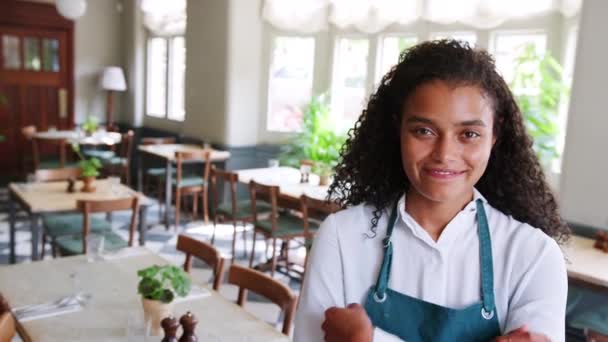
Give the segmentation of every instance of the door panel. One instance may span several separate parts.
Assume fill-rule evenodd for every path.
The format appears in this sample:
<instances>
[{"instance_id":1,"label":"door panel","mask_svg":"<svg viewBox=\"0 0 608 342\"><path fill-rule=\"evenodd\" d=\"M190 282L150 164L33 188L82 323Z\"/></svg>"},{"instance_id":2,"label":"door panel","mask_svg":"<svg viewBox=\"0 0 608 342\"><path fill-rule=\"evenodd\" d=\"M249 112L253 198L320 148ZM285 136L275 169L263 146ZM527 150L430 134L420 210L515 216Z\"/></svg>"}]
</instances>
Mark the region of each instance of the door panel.
<instances>
[{"instance_id":1,"label":"door panel","mask_svg":"<svg viewBox=\"0 0 608 342\"><path fill-rule=\"evenodd\" d=\"M21 128L28 125L35 125L38 131L44 131L51 127L58 129L70 129L73 125L73 91L73 58L72 54L73 30L64 28L51 28L47 22L41 28L34 23L27 25L22 22L18 24L3 24L0 16L0 89L6 100L4 105L0 104L0 133L6 138L0 144L0 155L7 157L0 158L0 178L23 176L29 171L27 161L31 160L31 143L22 136ZM67 92L67 115L59 116L59 91ZM57 154L56 145L39 146L40 158Z\"/></svg>"}]
</instances>

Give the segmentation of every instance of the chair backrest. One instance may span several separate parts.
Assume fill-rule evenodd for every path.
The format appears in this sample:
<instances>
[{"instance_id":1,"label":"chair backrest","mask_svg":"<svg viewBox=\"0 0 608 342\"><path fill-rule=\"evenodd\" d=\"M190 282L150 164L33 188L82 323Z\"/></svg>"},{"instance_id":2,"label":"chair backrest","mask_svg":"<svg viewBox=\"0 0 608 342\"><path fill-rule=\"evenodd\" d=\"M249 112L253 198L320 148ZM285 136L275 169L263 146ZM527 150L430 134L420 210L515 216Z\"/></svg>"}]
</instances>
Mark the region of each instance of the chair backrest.
<instances>
[{"instance_id":1,"label":"chair backrest","mask_svg":"<svg viewBox=\"0 0 608 342\"><path fill-rule=\"evenodd\" d=\"M132 147L133 137L134 139L134 134L133 130L130 130L125 133L122 134L121 141L120 155L121 157L126 159L127 161L127 165L130 164L130 160Z\"/></svg>"},{"instance_id":2,"label":"chair backrest","mask_svg":"<svg viewBox=\"0 0 608 342\"><path fill-rule=\"evenodd\" d=\"M212 193L213 201L213 208L217 209L219 202L219 195L217 187L217 181L220 180L227 183L230 189L231 199L232 217L235 218L237 217L237 196L238 174L234 172L218 169L212 165L210 173L210 188Z\"/></svg>"},{"instance_id":3,"label":"chair backrest","mask_svg":"<svg viewBox=\"0 0 608 342\"><path fill-rule=\"evenodd\" d=\"M141 143L143 145L154 145L171 144L175 144L176 140L174 137L146 137L142 138Z\"/></svg>"},{"instance_id":4,"label":"chair backrest","mask_svg":"<svg viewBox=\"0 0 608 342\"><path fill-rule=\"evenodd\" d=\"M0 342L11 341L16 333L16 326L14 318L12 315L10 308L4 297L0 293Z\"/></svg>"},{"instance_id":5,"label":"chair backrest","mask_svg":"<svg viewBox=\"0 0 608 342\"><path fill-rule=\"evenodd\" d=\"M22 127L21 132L25 138L27 140L31 141L32 147L32 161L34 170L38 169L39 159L39 153L38 148L37 141L38 140L34 139L34 135L36 134L37 130L36 126L32 125L28 125L30 126L26 126Z\"/></svg>"},{"instance_id":6,"label":"chair backrest","mask_svg":"<svg viewBox=\"0 0 608 342\"><path fill-rule=\"evenodd\" d=\"M305 228L307 231L309 224L309 219L312 218L323 220L327 216L340 210L340 207L337 203L324 200L317 199L304 194L300 198L301 210Z\"/></svg>"},{"instance_id":7,"label":"chair backrest","mask_svg":"<svg viewBox=\"0 0 608 342\"><path fill-rule=\"evenodd\" d=\"M229 273L228 282L238 286L239 290L237 303L242 307L246 300L247 290L252 291L268 299L279 306L284 311L284 319L282 332L288 336L292 323L297 300L297 297L292 290L282 283L259 271L234 264L230 267Z\"/></svg>"},{"instance_id":8,"label":"chair backrest","mask_svg":"<svg viewBox=\"0 0 608 342\"><path fill-rule=\"evenodd\" d=\"M270 219L272 223L272 229L274 232L277 228L278 208L278 198L280 194L279 187L258 183L253 180L251 180L249 184L249 188L250 194L252 215L253 219L254 225L258 222L257 207L256 203L258 198L262 200L266 201L271 204L271 212Z\"/></svg>"},{"instance_id":9,"label":"chair backrest","mask_svg":"<svg viewBox=\"0 0 608 342\"><path fill-rule=\"evenodd\" d=\"M201 149L202 150L180 151L175 151L176 167L176 176L177 184L180 184L182 177L183 163L189 161L203 161L204 163L202 174L202 178L207 181L209 180L210 171L211 167L210 157L211 153L210 151Z\"/></svg>"},{"instance_id":10,"label":"chair backrest","mask_svg":"<svg viewBox=\"0 0 608 342\"><path fill-rule=\"evenodd\" d=\"M137 215L139 207L139 198L136 196L132 196L134 197L106 200L77 200L77 209L83 213L83 250L85 254L87 250L86 236L90 233L90 216L92 213L109 212L125 210L131 210L132 214L129 229L129 236L128 245L132 247L134 239L135 227L137 220Z\"/></svg>"},{"instance_id":11,"label":"chair backrest","mask_svg":"<svg viewBox=\"0 0 608 342\"><path fill-rule=\"evenodd\" d=\"M203 261L212 268L214 276L213 289L215 290L219 290L223 275L224 267L224 259L216 248L210 244L187 235L179 234L177 242L177 250L184 252L186 255L184 266L184 270L189 273L192 265L192 256L193 256Z\"/></svg>"},{"instance_id":12,"label":"chair backrest","mask_svg":"<svg viewBox=\"0 0 608 342\"><path fill-rule=\"evenodd\" d=\"M80 168L61 168L59 169L37 169L35 172L35 177L36 181L41 182L60 181L64 181L72 178L76 179L80 178L82 171Z\"/></svg>"}]
</instances>

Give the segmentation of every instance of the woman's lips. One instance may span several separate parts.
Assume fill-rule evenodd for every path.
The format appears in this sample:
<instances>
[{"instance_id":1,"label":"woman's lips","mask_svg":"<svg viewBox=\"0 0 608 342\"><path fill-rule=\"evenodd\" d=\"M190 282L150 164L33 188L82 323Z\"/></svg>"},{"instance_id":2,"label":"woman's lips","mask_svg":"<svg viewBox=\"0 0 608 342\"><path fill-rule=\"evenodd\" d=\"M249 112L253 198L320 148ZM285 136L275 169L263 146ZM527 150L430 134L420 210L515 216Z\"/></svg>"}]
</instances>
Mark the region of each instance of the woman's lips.
<instances>
[{"instance_id":1,"label":"woman's lips","mask_svg":"<svg viewBox=\"0 0 608 342\"><path fill-rule=\"evenodd\" d=\"M451 179L456 178L460 176L465 173L464 171L460 171L448 169L431 168L427 168L423 170L425 171L425 173L434 178L441 179Z\"/></svg>"}]
</instances>

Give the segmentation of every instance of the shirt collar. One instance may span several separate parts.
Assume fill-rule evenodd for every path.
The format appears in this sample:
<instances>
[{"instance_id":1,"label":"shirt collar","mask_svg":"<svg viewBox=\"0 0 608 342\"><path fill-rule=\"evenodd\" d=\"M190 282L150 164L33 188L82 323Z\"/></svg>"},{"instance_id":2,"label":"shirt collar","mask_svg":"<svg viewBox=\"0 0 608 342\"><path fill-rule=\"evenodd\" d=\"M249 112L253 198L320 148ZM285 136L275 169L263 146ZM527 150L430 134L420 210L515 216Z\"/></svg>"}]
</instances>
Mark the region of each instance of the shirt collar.
<instances>
[{"instance_id":1,"label":"shirt collar","mask_svg":"<svg viewBox=\"0 0 608 342\"><path fill-rule=\"evenodd\" d=\"M417 223L410 214L405 211L405 205L406 197L405 192L398 201L398 219L406 225L416 237L422 240L431 247L442 250L449 247L459 233L470 226L470 225L475 223L476 207L476 201L480 199L485 206L488 203L485 197L474 187L473 200L468 203L454 218L443 231L438 241L434 241L428 234L424 228Z\"/></svg>"}]
</instances>

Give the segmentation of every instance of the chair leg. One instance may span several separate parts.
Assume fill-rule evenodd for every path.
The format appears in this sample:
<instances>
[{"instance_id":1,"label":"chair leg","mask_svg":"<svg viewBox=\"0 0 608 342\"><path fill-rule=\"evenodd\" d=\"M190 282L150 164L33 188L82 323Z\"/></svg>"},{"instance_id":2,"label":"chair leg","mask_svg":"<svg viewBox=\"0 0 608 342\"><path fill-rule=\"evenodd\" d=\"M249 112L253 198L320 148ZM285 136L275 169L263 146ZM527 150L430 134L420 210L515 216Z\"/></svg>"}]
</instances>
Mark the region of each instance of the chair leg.
<instances>
[{"instance_id":1,"label":"chair leg","mask_svg":"<svg viewBox=\"0 0 608 342\"><path fill-rule=\"evenodd\" d=\"M232 258L231 263L233 264L236 257L236 249L237 231L237 226L236 219L233 218L232 220L233 226L233 230L232 249Z\"/></svg>"},{"instance_id":2,"label":"chair leg","mask_svg":"<svg viewBox=\"0 0 608 342\"><path fill-rule=\"evenodd\" d=\"M42 237L41 242L42 240L42 246L40 258L42 260L44 260L45 254L45 248L47 240L47 236L43 229Z\"/></svg>"},{"instance_id":3,"label":"chair leg","mask_svg":"<svg viewBox=\"0 0 608 342\"><path fill-rule=\"evenodd\" d=\"M244 256L246 257L248 253L247 252L247 232L246 228L247 222L242 222L243 224L243 234L244 252Z\"/></svg>"},{"instance_id":4,"label":"chair leg","mask_svg":"<svg viewBox=\"0 0 608 342\"><path fill-rule=\"evenodd\" d=\"M179 189L179 187L176 191L175 196L175 203L176 208L175 215L175 231L177 232L179 228L180 210L181 193Z\"/></svg>"},{"instance_id":5,"label":"chair leg","mask_svg":"<svg viewBox=\"0 0 608 342\"><path fill-rule=\"evenodd\" d=\"M290 273L291 269L289 261L289 244L290 240L288 239L283 242L282 247L284 247L284 248L286 267L288 274Z\"/></svg>"},{"instance_id":6,"label":"chair leg","mask_svg":"<svg viewBox=\"0 0 608 342\"><path fill-rule=\"evenodd\" d=\"M162 222L163 220L163 216L162 212L163 206L163 200L162 195L163 193L162 188L163 190L163 185L160 177L158 177L157 182L157 194L159 209L159 222Z\"/></svg>"},{"instance_id":7,"label":"chair leg","mask_svg":"<svg viewBox=\"0 0 608 342\"><path fill-rule=\"evenodd\" d=\"M272 238L273 244L272 253L271 272L271 277L275 278L274 277L277 262L276 249L276 238Z\"/></svg>"},{"instance_id":8,"label":"chair leg","mask_svg":"<svg viewBox=\"0 0 608 342\"><path fill-rule=\"evenodd\" d=\"M211 244L213 245L214 243L216 231L216 227L218 222L217 221L217 216L215 216L214 219L213 226L213 230L211 240Z\"/></svg>"},{"instance_id":9,"label":"chair leg","mask_svg":"<svg viewBox=\"0 0 608 342\"><path fill-rule=\"evenodd\" d=\"M192 206L193 214L192 220L195 221L196 221L197 217L198 195L198 193L194 193L193 196L193 202Z\"/></svg>"},{"instance_id":10,"label":"chair leg","mask_svg":"<svg viewBox=\"0 0 608 342\"><path fill-rule=\"evenodd\" d=\"M208 203L208 193L206 185L203 189L203 195L202 193L203 199L203 204L202 202L203 208L204 222L206 226L209 222Z\"/></svg>"},{"instance_id":11,"label":"chair leg","mask_svg":"<svg viewBox=\"0 0 608 342\"><path fill-rule=\"evenodd\" d=\"M257 232L254 227L253 241L252 244L252 250L249 265L250 268L253 267L253 262L255 254L256 236Z\"/></svg>"}]
</instances>

